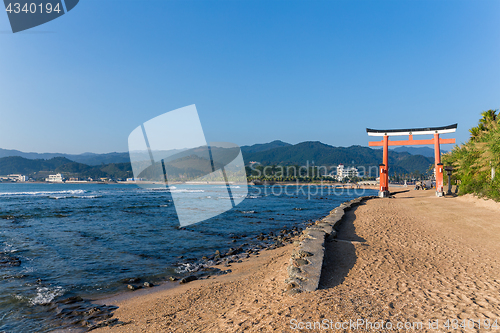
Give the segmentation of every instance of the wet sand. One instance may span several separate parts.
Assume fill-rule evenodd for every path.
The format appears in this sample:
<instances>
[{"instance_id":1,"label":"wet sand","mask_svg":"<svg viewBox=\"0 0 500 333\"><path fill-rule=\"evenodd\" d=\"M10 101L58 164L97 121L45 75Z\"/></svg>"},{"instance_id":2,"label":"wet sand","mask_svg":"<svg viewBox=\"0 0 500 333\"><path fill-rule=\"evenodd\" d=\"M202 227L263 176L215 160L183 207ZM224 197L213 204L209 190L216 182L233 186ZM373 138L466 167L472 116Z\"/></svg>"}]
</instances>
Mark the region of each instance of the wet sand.
<instances>
[{"instance_id":1,"label":"wet sand","mask_svg":"<svg viewBox=\"0 0 500 333\"><path fill-rule=\"evenodd\" d=\"M326 243L325 259L319 290L291 296L284 292L286 271L293 245L263 252L257 257L252 257L240 263L231 264L232 273L116 302L119 307L114 316L125 324L97 329L96 332L290 332L299 327L308 328L314 325L344 325L345 331L355 330L345 322L360 320L366 321L356 330L378 332L375 322L391 322L395 331L398 324L415 323L409 331L457 332L488 331L500 331L500 204L470 197L452 198L436 198L433 191L411 191L385 199L374 199L346 213L336 240ZM475 329L448 329L444 327L446 320L475 320ZM498 320L498 329L485 329L486 319ZM428 328L428 320L439 325L437 330ZM478 320L482 321L482 329L478 329ZM309 332L326 330L305 329ZM473 322L465 322L471 327Z\"/></svg>"}]
</instances>

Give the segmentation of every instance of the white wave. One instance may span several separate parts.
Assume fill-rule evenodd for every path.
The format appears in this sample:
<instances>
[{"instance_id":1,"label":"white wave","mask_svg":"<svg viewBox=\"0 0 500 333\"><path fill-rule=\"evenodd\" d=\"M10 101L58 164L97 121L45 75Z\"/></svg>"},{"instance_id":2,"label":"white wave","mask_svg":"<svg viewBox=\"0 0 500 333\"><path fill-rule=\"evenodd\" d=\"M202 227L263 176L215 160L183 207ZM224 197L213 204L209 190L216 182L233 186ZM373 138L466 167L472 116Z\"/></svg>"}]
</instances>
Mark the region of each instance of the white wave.
<instances>
[{"instance_id":1,"label":"white wave","mask_svg":"<svg viewBox=\"0 0 500 333\"><path fill-rule=\"evenodd\" d=\"M46 196L62 194L83 194L87 192L84 190L67 190L65 191L43 191L23 192L6 192L0 193L0 196L11 196L15 195L24 196Z\"/></svg>"},{"instance_id":2,"label":"white wave","mask_svg":"<svg viewBox=\"0 0 500 333\"><path fill-rule=\"evenodd\" d=\"M68 198L68 196L49 196L50 199L54 199L56 200Z\"/></svg>"},{"instance_id":3,"label":"white wave","mask_svg":"<svg viewBox=\"0 0 500 333\"><path fill-rule=\"evenodd\" d=\"M202 190L195 190L183 189L179 189L177 190L172 190L169 192L176 193L202 193L206 191Z\"/></svg>"},{"instance_id":4,"label":"white wave","mask_svg":"<svg viewBox=\"0 0 500 333\"><path fill-rule=\"evenodd\" d=\"M90 195L86 196L79 196L75 198L90 199L100 198L103 196L101 195Z\"/></svg>"},{"instance_id":5,"label":"white wave","mask_svg":"<svg viewBox=\"0 0 500 333\"><path fill-rule=\"evenodd\" d=\"M213 188L222 188L226 189L228 187L225 185L223 186L216 186ZM240 188L240 186L234 185L228 185L232 188Z\"/></svg>"},{"instance_id":6,"label":"white wave","mask_svg":"<svg viewBox=\"0 0 500 333\"><path fill-rule=\"evenodd\" d=\"M247 198L254 199L258 198L260 196L253 196L249 195L251 196L247 196Z\"/></svg>"},{"instance_id":7,"label":"white wave","mask_svg":"<svg viewBox=\"0 0 500 333\"><path fill-rule=\"evenodd\" d=\"M54 298L63 294L64 290L62 287L56 287L52 289L50 289L47 287L38 287L37 290L37 295L30 300L31 305L42 305L50 303Z\"/></svg>"},{"instance_id":8,"label":"white wave","mask_svg":"<svg viewBox=\"0 0 500 333\"><path fill-rule=\"evenodd\" d=\"M253 211L240 211L244 214L252 214L256 213L256 212L252 210Z\"/></svg>"},{"instance_id":9,"label":"white wave","mask_svg":"<svg viewBox=\"0 0 500 333\"><path fill-rule=\"evenodd\" d=\"M5 246L3 252L8 253L14 253L18 251L19 250L15 248L13 244L7 243L5 243Z\"/></svg>"},{"instance_id":10,"label":"white wave","mask_svg":"<svg viewBox=\"0 0 500 333\"><path fill-rule=\"evenodd\" d=\"M101 195L90 195L86 196L49 196L50 199L57 199L55 200L71 198L78 199L89 199L100 198L103 196Z\"/></svg>"}]
</instances>

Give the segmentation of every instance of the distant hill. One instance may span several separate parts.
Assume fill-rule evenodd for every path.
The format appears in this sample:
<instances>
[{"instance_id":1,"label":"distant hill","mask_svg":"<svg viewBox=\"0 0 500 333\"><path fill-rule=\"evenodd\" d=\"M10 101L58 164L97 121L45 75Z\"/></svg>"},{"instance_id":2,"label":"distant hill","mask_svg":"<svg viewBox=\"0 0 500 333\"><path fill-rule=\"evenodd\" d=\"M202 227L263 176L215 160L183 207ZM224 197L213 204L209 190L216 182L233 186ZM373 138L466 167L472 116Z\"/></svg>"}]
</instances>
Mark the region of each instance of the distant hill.
<instances>
[{"instance_id":1,"label":"distant hill","mask_svg":"<svg viewBox=\"0 0 500 333\"><path fill-rule=\"evenodd\" d=\"M72 161L92 166L96 166L104 164L117 163L130 163L129 152L116 152L101 154L90 153L76 154L50 153L44 153L22 152L18 150L0 149L0 158L17 156L33 160L37 159L48 160L58 157L65 158ZM242 152L257 152L264 151L279 147L291 146L290 144L277 140L272 142L263 144L257 144L249 146L242 146L241 148ZM163 155L168 156L180 152L181 150L171 150Z\"/></svg>"},{"instance_id":2,"label":"distant hill","mask_svg":"<svg viewBox=\"0 0 500 333\"><path fill-rule=\"evenodd\" d=\"M359 146L343 147L336 147L318 142L303 142L298 144L285 146L258 152L247 152L243 151L243 155L246 162L253 161L259 162L263 165L302 165L311 164L328 166L341 164L367 167L372 166L378 166L382 161L382 150ZM426 172L433 163L433 159L420 155L412 155L406 152L399 153L391 150L389 153L389 165L391 174L396 173L410 173L415 171Z\"/></svg>"},{"instance_id":3,"label":"distant hill","mask_svg":"<svg viewBox=\"0 0 500 333\"><path fill-rule=\"evenodd\" d=\"M92 166L72 161L64 157L55 157L47 160L41 159L29 159L18 156L0 158L0 175L19 174L27 175L35 179L43 179L49 173L62 173L67 177L90 177L95 179L107 177L110 178L127 178L133 176L130 163L117 163L105 164L97 166Z\"/></svg>"},{"instance_id":4,"label":"distant hill","mask_svg":"<svg viewBox=\"0 0 500 333\"><path fill-rule=\"evenodd\" d=\"M240 150L244 153L253 153L267 151L276 148L291 146L291 144L278 140L276 140L269 143L261 144L256 144L249 146L242 146Z\"/></svg>"},{"instance_id":5,"label":"distant hill","mask_svg":"<svg viewBox=\"0 0 500 333\"><path fill-rule=\"evenodd\" d=\"M102 177L123 178L132 177L129 153L116 153L100 154L86 153L77 155L50 153L26 153L15 150L0 149L0 171L0 175L18 173L30 175L40 171L62 172L68 175L78 175L82 177L98 178ZM382 150L362 146L336 147L319 142L304 142L293 145L277 140L269 143L241 147L245 162L256 161L264 165L313 165L333 166L340 164L366 167L379 165L382 161ZM390 173L409 173L417 171L425 173L434 162L434 150L427 147L400 147L389 151L389 159ZM419 151L423 154L415 154Z\"/></svg>"},{"instance_id":6,"label":"distant hill","mask_svg":"<svg viewBox=\"0 0 500 333\"><path fill-rule=\"evenodd\" d=\"M11 157L15 156L33 160L38 159L49 160L53 158L59 157L68 159L72 161L89 165L99 165L113 163L129 163L130 161L128 152L120 153L115 152L111 153L101 154L90 153L76 154L48 153L43 153L23 152L16 150L12 150L4 149L0 148L0 158L5 157Z\"/></svg>"},{"instance_id":7,"label":"distant hill","mask_svg":"<svg viewBox=\"0 0 500 333\"><path fill-rule=\"evenodd\" d=\"M402 147L397 147L393 149L389 149L391 150L399 153L404 152L408 152L409 154L416 155L421 155L427 157L434 158L434 150L433 148L425 147L414 147L400 146ZM445 153L448 151L444 150L441 150L441 153Z\"/></svg>"}]
</instances>

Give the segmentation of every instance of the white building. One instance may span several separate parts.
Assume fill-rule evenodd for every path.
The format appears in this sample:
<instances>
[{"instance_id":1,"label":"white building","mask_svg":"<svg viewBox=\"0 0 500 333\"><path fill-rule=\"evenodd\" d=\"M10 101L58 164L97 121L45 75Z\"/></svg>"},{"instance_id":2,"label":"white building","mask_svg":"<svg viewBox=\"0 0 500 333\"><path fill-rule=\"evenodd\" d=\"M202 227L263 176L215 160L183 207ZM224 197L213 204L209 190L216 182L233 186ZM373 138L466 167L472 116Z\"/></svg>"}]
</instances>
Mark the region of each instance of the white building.
<instances>
[{"instance_id":1,"label":"white building","mask_svg":"<svg viewBox=\"0 0 500 333\"><path fill-rule=\"evenodd\" d=\"M51 182L62 183L64 181L64 177L63 174L59 173L60 174L53 175L49 175L48 179L47 177L46 180L47 182Z\"/></svg>"},{"instance_id":2,"label":"white building","mask_svg":"<svg viewBox=\"0 0 500 333\"><path fill-rule=\"evenodd\" d=\"M28 181L28 177L24 175L18 174L12 174L7 176L10 180L18 182L24 182Z\"/></svg>"},{"instance_id":3,"label":"white building","mask_svg":"<svg viewBox=\"0 0 500 333\"><path fill-rule=\"evenodd\" d=\"M143 178L127 178L126 181L129 182L141 182L146 180Z\"/></svg>"},{"instance_id":4,"label":"white building","mask_svg":"<svg viewBox=\"0 0 500 333\"><path fill-rule=\"evenodd\" d=\"M359 177L359 173L357 168L353 167L346 167L342 164L339 164L337 168L337 180L340 181L344 180L346 178L355 177Z\"/></svg>"}]
</instances>

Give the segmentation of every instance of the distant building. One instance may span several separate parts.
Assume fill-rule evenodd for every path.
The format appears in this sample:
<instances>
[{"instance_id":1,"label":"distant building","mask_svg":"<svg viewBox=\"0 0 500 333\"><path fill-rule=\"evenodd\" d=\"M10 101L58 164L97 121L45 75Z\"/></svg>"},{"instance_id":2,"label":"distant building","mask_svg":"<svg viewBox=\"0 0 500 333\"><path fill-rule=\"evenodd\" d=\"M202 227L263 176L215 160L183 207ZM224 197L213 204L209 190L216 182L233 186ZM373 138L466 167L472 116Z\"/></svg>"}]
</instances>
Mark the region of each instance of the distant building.
<instances>
[{"instance_id":1,"label":"distant building","mask_svg":"<svg viewBox=\"0 0 500 333\"><path fill-rule=\"evenodd\" d=\"M142 178L127 178L126 181L128 182L143 181L146 179Z\"/></svg>"},{"instance_id":2,"label":"distant building","mask_svg":"<svg viewBox=\"0 0 500 333\"><path fill-rule=\"evenodd\" d=\"M24 182L28 181L28 177L24 175L18 174L10 174L12 175L8 175L7 178L12 181L20 182Z\"/></svg>"},{"instance_id":3,"label":"distant building","mask_svg":"<svg viewBox=\"0 0 500 333\"><path fill-rule=\"evenodd\" d=\"M64 182L64 178L63 174L59 173L60 174L53 175L49 175L48 179L47 177L46 180L47 182L51 182L60 183Z\"/></svg>"},{"instance_id":4,"label":"distant building","mask_svg":"<svg viewBox=\"0 0 500 333\"><path fill-rule=\"evenodd\" d=\"M359 173L357 168L353 167L346 167L342 164L339 164L337 168L337 179L338 181L342 181L346 178L357 177L359 177Z\"/></svg>"}]
</instances>

